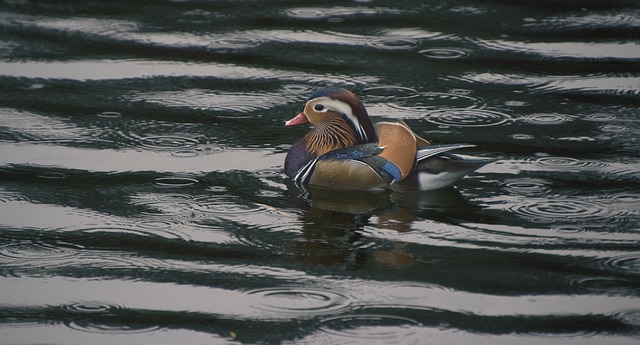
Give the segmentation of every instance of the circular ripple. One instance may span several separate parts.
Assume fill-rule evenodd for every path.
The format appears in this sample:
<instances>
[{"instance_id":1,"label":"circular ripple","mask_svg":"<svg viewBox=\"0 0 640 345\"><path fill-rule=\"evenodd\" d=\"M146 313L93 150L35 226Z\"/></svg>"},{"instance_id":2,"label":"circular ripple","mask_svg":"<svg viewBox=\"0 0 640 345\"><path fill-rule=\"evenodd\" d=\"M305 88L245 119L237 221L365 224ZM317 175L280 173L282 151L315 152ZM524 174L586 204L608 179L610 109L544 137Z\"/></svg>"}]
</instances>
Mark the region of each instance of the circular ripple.
<instances>
[{"instance_id":1,"label":"circular ripple","mask_svg":"<svg viewBox=\"0 0 640 345\"><path fill-rule=\"evenodd\" d=\"M535 160L536 165L551 168L565 169L564 168L580 166L581 162L580 160L574 158L564 157L542 157Z\"/></svg>"},{"instance_id":2,"label":"circular ripple","mask_svg":"<svg viewBox=\"0 0 640 345\"><path fill-rule=\"evenodd\" d=\"M438 48L430 48L419 51L419 54L429 58L436 59L458 59L465 58L471 55L472 51L465 49L459 48L443 47Z\"/></svg>"},{"instance_id":3,"label":"circular ripple","mask_svg":"<svg viewBox=\"0 0 640 345\"><path fill-rule=\"evenodd\" d=\"M595 114L591 114L584 117L584 120L598 122L604 122L616 120L619 118L616 115L603 113L597 113Z\"/></svg>"},{"instance_id":4,"label":"circular ripple","mask_svg":"<svg viewBox=\"0 0 640 345\"><path fill-rule=\"evenodd\" d=\"M394 97L391 93L388 98L382 101L387 101L398 100L393 102L389 102L388 106L394 111L401 113L403 118L411 118L413 114L420 119L424 118L424 114L427 113L442 111L447 111L447 109L453 109L450 111L461 111L473 109L479 109L487 106L483 100L468 95L456 92L448 93L427 92L419 94L415 96L411 95L406 97L406 101L401 97Z\"/></svg>"},{"instance_id":5,"label":"circular ripple","mask_svg":"<svg viewBox=\"0 0 640 345\"><path fill-rule=\"evenodd\" d=\"M194 211L198 211L204 213L231 215L235 215L260 212L264 210L264 206L241 200L232 196L219 196L215 195L209 196L208 195L199 197L193 200L192 206Z\"/></svg>"},{"instance_id":6,"label":"circular ripple","mask_svg":"<svg viewBox=\"0 0 640 345\"><path fill-rule=\"evenodd\" d=\"M377 8L347 7L317 8L306 7L304 8L295 8L287 10L286 14L291 17L302 19L322 19L336 17L343 17L359 15L393 14L399 14L403 12L393 9Z\"/></svg>"},{"instance_id":7,"label":"circular ripple","mask_svg":"<svg viewBox=\"0 0 640 345\"><path fill-rule=\"evenodd\" d=\"M534 222L541 222L545 223L560 222L593 221L595 220L608 221L619 215L619 211L613 210L594 200L590 201L584 200L548 200L534 200L517 204L512 207L511 211Z\"/></svg>"},{"instance_id":8,"label":"circular ripple","mask_svg":"<svg viewBox=\"0 0 640 345\"><path fill-rule=\"evenodd\" d=\"M122 116L122 114L118 112L109 111L105 111L98 114L98 117L109 118L118 118Z\"/></svg>"},{"instance_id":9,"label":"circular ripple","mask_svg":"<svg viewBox=\"0 0 640 345\"><path fill-rule=\"evenodd\" d=\"M282 170L279 166L278 168L269 168L257 170L254 173L254 175L260 178L267 178L278 177L282 175Z\"/></svg>"},{"instance_id":10,"label":"circular ripple","mask_svg":"<svg viewBox=\"0 0 640 345\"><path fill-rule=\"evenodd\" d=\"M587 277L585 278L579 278L571 280L570 284L575 285L583 289L590 291L602 293L627 293L638 284L632 279L608 277Z\"/></svg>"},{"instance_id":11,"label":"circular ripple","mask_svg":"<svg viewBox=\"0 0 640 345\"><path fill-rule=\"evenodd\" d=\"M25 90L40 90L45 88L46 86L45 84L39 83L31 83L33 84L26 85L22 87L21 88Z\"/></svg>"},{"instance_id":12,"label":"circular ripple","mask_svg":"<svg viewBox=\"0 0 640 345\"><path fill-rule=\"evenodd\" d=\"M380 86L368 87L361 90L361 94L367 98L367 100L384 101L396 99L401 99L412 98L418 96L418 91L412 88L390 85L382 85Z\"/></svg>"},{"instance_id":13,"label":"circular ripple","mask_svg":"<svg viewBox=\"0 0 640 345\"><path fill-rule=\"evenodd\" d=\"M389 50L408 50L412 49L416 47L418 43L416 40L403 38L380 38L366 43L372 47L379 48Z\"/></svg>"},{"instance_id":14,"label":"circular ripple","mask_svg":"<svg viewBox=\"0 0 640 345\"><path fill-rule=\"evenodd\" d=\"M535 160L535 164L542 167L556 169L583 168L601 168L609 166L606 162L588 161L584 161L573 158L567 157L555 157L541 157Z\"/></svg>"},{"instance_id":15,"label":"circular ripple","mask_svg":"<svg viewBox=\"0 0 640 345\"><path fill-rule=\"evenodd\" d=\"M557 339L560 338L573 338L577 339L594 336L598 335L598 331L584 329L586 330L578 330L570 332L569 331L561 332L553 332L549 333L544 331L528 331L522 332L523 335L532 336L532 337L551 338Z\"/></svg>"},{"instance_id":16,"label":"circular ripple","mask_svg":"<svg viewBox=\"0 0 640 345\"><path fill-rule=\"evenodd\" d=\"M622 193L612 194L606 196L607 199L612 200L619 204L632 205L640 205L640 195L635 193L625 192ZM637 209L637 211L640 212L640 208Z\"/></svg>"},{"instance_id":17,"label":"circular ripple","mask_svg":"<svg viewBox=\"0 0 640 345\"><path fill-rule=\"evenodd\" d=\"M154 228L146 224L146 221L141 221L136 223L131 226L114 227L112 226L104 226L93 228L81 229L80 232L88 233L93 235L93 237L102 236L109 240L110 240L117 236L137 236L149 238L159 237L161 238L175 240L173 239L190 240L191 238L173 227L169 228L163 225L157 228ZM156 222L149 222L152 224Z\"/></svg>"},{"instance_id":18,"label":"circular ripple","mask_svg":"<svg viewBox=\"0 0 640 345\"><path fill-rule=\"evenodd\" d=\"M261 38L255 37L245 36L243 37L225 37L218 39L212 41L210 45L208 45L208 49L230 49L234 50L239 49L245 49L259 46L262 42Z\"/></svg>"},{"instance_id":19,"label":"circular ripple","mask_svg":"<svg viewBox=\"0 0 640 345\"><path fill-rule=\"evenodd\" d=\"M45 172L37 176L40 178L54 180L64 179L67 177L66 174L59 172Z\"/></svg>"},{"instance_id":20,"label":"circular ripple","mask_svg":"<svg viewBox=\"0 0 640 345\"><path fill-rule=\"evenodd\" d=\"M528 124L541 125L554 125L561 124L566 122L573 121L575 118L572 116L564 114L552 113L538 113L525 116L520 119Z\"/></svg>"},{"instance_id":21,"label":"circular ripple","mask_svg":"<svg viewBox=\"0 0 640 345\"><path fill-rule=\"evenodd\" d=\"M6 202L33 202L32 200L18 192L13 192L1 191L0 194L0 204Z\"/></svg>"},{"instance_id":22,"label":"circular ripple","mask_svg":"<svg viewBox=\"0 0 640 345\"><path fill-rule=\"evenodd\" d=\"M627 254L621 255L614 257L608 258L598 261L598 266L599 266L609 271L613 271L637 274L640 270L640 253L631 253Z\"/></svg>"},{"instance_id":23,"label":"circular ripple","mask_svg":"<svg viewBox=\"0 0 640 345\"><path fill-rule=\"evenodd\" d=\"M605 234L610 232L612 230L607 225L601 224L602 225L594 224L581 224L579 225L560 225L551 227L549 228L560 233L570 234L575 233L600 233Z\"/></svg>"},{"instance_id":24,"label":"circular ripple","mask_svg":"<svg viewBox=\"0 0 640 345\"><path fill-rule=\"evenodd\" d=\"M324 18L331 15L335 15L335 12L332 12L327 9L317 8L297 8L291 9L286 11L287 15L291 17L305 19L315 19Z\"/></svg>"},{"instance_id":25,"label":"circular ripple","mask_svg":"<svg viewBox=\"0 0 640 345\"><path fill-rule=\"evenodd\" d=\"M114 310L120 309L120 307L99 302L78 302L61 306L64 310L75 313L90 314L107 313Z\"/></svg>"},{"instance_id":26,"label":"circular ripple","mask_svg":"<svg viewBox=\"0 0 640 345\"><path fill-rule=\"evenodd\" d=\"M195 147L199 144L198 140L190 138L177 136L149 136L140 138L140 145L146 148L163 150L172 149L186 149Z\"/></svg>"},{"instance_id":27,"label":"circular ripple","mask_svg":"<svg viewBox=\"0 0 640 345\"><path fill-rule=\"evenodd\" d=\"M360 315L347 315L328 318L321 321L320 329L324 332L339 336L352 338L376 340L389 340L395 343L415 333L415 327L419 327L420 323L414 320L408 318L390 315L368 314Z\"/></svg>"},{"instance_id":28,"label":"circular ripple","mask_svg":"<svg viewBox=\"0 0 640 345\"><path fill-rule=\"evenodd\" d=\"M635 328L640 327L640 311L636 310L627 312L619 314L619 318L622 320L621 321Z\"/></svg>"},{"instance_id":29,"label":"circular ripple","mask_svg":"<svg viewBox=\"0 0 640 345\"><path fill-rule=\"evenodd\" d=\"M532 135L528 134L515 133L517 134L514 134L510 135L511 138L517 140L531 140L536 138Z\"/></svg>"},{"instance_id":30,"label":"circular ripple","mask_svg":"<svg viewBox=\"0 0 640 345\"><path fill-rule=\"evenodd\" d=\"M125 317L121 317L116 315L100 315L102 316L79 318L66 323L68 327L75 330L92 333L107 334L127 334L148 333L160 329L160 327L156 325L150 325L148 320L141 318L133 317L129 316Z\"/></svg>"},{"instance_id":31,"label":"circular ripple","mask_svg":"<svg viewBox=\"0 0 640 345\"><path fill-rule=\"evenodd\" d=\"M441 126L470 127L483 127L504 125L512 120L510 116L504 113L490 110L480 109L442 109L440 110L432 111L428 112L428 121Z\"/></svg>"},{"instance_id":32,"label":"circular ripple","mask_svg":"<svg viewBox=\"0 0 640 345\"><path fill-rule=\"evenodd\" d=\"M146 210L141 212L142 215L151 216L165 216L169 215L174 216L189 214L192 212L193 202L193 197L185 194L143 194L132 197L132 205L145 208Z\"/></svg>"},{"instance_id":33,"label":"circular ripple","mask_svg":"<svg viewBox=\"0 0 640 345\"><path fill-rule=\"evenodd\" d=\"M286 94L291 95L298 96L302 94L306 94L312 92L312 89L305 85L299 84L285 84L281 86L281 90Z\"/></svg>"},{"instance_id":34,"label":"circular ripple","mask_svg":"<svg viewBox=\"0 0 640 345\"><path fill-rule=\"evenodd\" d=\"M504 103L506 106L515 107L522 107L529 106L530 104L530 103L523 101L509 100L511 101L507 101Z\"/></svg>"},{"instance_id":35,"label":"circular ripple","mask_svg":"<svg viewBox=\"0 0 640 345\"><path fill-rule=\"evenodd\" d=\"M143 220L136 222L137 223L135 224L141 228L148 229L158 229L163 230L170 229L176 226L177 226L178 223L173 222L169 221L157 220Z\"/></svg>"},{"instance_id":36,"label":"circular ripple","mask_svg":"<svg viewBox=\"0 0 640 345\"><path fill-rule=\"evenodd\" d=\"M144 236L157 236L169 239L191 240L190 236L183 231L184 224L174 220L172 216L171 220L153 220L151 219L141 220L137 222L129 229L124 232Z\"/></svg>"},{"instance_id":37,"label":"circular ripple","mask_svg":"<svg viewBox=\"0 0 640 345\"><path fill-rule=\"evenodd\" d=\"M256 290L247 293L250 298L255 299L252 306L256 309L267 312L286 315L319 315L339 312L350 308L350 298L345 295L330 291L318 288L294 287L282 287L279 288Z\"/></svg>"},{"instance_id":38,"label":"circular ripple","mask_svg":"<svg viewBox=\"0 0 640 345\"><path fill-rule=\"evenodd\" d=\"M194 148L195 149L185 150L180 150L171 152L170 155L174 157L183 158L191 158L196 157L202 155L202 151ZM224 149L222 148L216 148L216 151L221 151Z\"/></svg>"},{"instance_id":39,"label":"circular ripple","mask_svg":"<svg viewBox=\"0 0 640 345\"><path fill-rule=\"evenodd\" d=\"M194 178L180 177L162 177L154 179L154 183L157 185L167 187L184 187L191 186L196 184L200 181Z\"/></svg>"},{"instance_id":40,"label":"circular ripple","mask_svg":"<svg viewBox=\"0 0 640 345\"><path fill-rule=\"evenodd\" d=\"M624 132L629 130L630 129L626 126L622 125L611 124L607 124L599 127L600 131L610 133L619 133Z\"/></svg>"},{"instance_id":41,"label":"circular ripple","mask_svg":"<svg viewBox=\"0 0 640 345\"><path fill-rule=\"evenodd\" d=\"M266 231L258 231L250 233L243 233L235 232L232 234L234 237L242 245L249 248L253 248L257 250L266 251L273 253L282 253L286 251L286 249L283 249L283 242L278 238L273 238L275 237L272 233L267 230L271 229L263 229Z\"/></svg>"},{"instance_id":42,"label":"circular ripple","mask_svg":"<svg viewBox=\"0 0 640 345\"><path fill-rule=\"evenodd\" d=\"M528 195L534 195L547 194L549 190L549 182L540 179L530 178L521 178L517 179L508 179L500 185L511 194Z\"/></svg>"},{"instance_id":43,"label":"circular ripple","mask_svg":"<svg viewBox=\"0 0 640 345\"><path fill-rule=\"evenodd\" d=\"M486 106L485 102L482 100L460 92L443 93L433 92L419 94L418 105L422 107L427 106L431 106L436 109L440 108L453 109L477 109Z\"/></svg>"},{"instance_id":44,"label":"circular ripple","mask_svg":"<svg viewBox=\"0 0 640 345\"><path fill-rule=\"evenodd\" d=\"M416 300L427 299L432 295L434 290L443 290L443 287L437 285L427 284L401 284L399 285L394 285L390 286L384 290L384 295L389 297L395 301L402 301L404 305L405 303L414 304Z\"/></svg>"},{"instance_id":45,"label":"circular ripple","mask_svg":"<svg viewBox=\"0 0 640 345\"><path fill-rule=\"evenodd\" d=\"M37 260L47 261L56 260L64 258L72 257L77 254L75 251L68 248L54 245L46 243L42 243L33 241L22 241L13 243L6 244L0 247L0 259L3 258L14 260L34 261Z\"/></svg>"}]
</instances>

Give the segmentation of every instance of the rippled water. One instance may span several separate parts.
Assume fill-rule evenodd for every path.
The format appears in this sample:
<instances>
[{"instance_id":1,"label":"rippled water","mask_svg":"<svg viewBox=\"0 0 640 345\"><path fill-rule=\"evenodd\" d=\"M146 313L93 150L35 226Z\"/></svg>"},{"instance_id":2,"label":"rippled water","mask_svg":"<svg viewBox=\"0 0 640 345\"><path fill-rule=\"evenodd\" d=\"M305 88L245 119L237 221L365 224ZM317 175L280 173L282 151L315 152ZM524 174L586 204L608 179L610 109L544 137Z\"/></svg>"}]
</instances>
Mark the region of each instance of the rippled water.
<instances>
[{"instance_id":1,"label":"rippled water","mask_svg":"<svg viewBox=\"0 0 640 345\"><path fill-rule=\"evenodd\" d=\"M636 1L401 1L306 2L222 1L90 2L5 0L0 8L0 344L226 343L271 344L637 344L640 340L640 23L640 7ZM467 153L501 159L460 182L456 188L420 193L343 193L319 190L301 191L290 185L281 170L286 151L307 129L283 128L313 90L330 84L350 88L361 96L376 121L403 118L419 135L441 144L466 142L477 146Z\"/></svg>"}]
</instances>

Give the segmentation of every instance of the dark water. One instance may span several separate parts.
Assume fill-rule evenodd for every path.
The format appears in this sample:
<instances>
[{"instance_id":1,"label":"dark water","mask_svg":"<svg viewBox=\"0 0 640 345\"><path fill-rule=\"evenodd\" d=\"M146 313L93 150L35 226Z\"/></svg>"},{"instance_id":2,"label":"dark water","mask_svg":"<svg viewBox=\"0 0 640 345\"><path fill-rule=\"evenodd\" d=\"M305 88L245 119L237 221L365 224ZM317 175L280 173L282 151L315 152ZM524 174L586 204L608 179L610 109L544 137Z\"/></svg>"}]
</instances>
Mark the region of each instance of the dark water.
<instances>
[{"instance_id":1,"label":"dark water","mask_svg":"<svg viewBox=\"0 0 640 345\"><path fill-rule=\"evenodd\" d=\"M0 344L218 344L222 343L279 344L638 344L640 338L640 4L636 1L276 1L49 1L5 0L0 6ZM421 193L345 193L314 191L308 194L289 186L281 171L286 150L307 128L284 128L283 122L299 112L311 90L328 85L346 86L359 94L377 120L403 118L420 135L440 144L467 142L478 146L466 153L501 159L463 180L453 189Z\"/></svg>"}]
</instances>

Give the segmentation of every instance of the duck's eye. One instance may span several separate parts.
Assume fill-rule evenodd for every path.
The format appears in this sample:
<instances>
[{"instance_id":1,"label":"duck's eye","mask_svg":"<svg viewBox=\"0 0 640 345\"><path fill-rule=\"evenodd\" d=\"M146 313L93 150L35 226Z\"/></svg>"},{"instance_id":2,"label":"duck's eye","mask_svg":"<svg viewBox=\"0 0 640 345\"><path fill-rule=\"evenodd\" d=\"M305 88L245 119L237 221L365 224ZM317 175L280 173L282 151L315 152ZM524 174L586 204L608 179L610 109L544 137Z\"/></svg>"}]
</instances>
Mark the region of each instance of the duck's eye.
<instances>
[{"instance_id":1,"label":"duck's eye","mask_svg":"<svg viewBox=\"0 0 640 345\"><path fill-rule=\"evenodd\" d=\"M317 104L314 106L314 110L318 111L322 111L325 110L325 106L321 104Z\"/></svg>"}]
</instances>

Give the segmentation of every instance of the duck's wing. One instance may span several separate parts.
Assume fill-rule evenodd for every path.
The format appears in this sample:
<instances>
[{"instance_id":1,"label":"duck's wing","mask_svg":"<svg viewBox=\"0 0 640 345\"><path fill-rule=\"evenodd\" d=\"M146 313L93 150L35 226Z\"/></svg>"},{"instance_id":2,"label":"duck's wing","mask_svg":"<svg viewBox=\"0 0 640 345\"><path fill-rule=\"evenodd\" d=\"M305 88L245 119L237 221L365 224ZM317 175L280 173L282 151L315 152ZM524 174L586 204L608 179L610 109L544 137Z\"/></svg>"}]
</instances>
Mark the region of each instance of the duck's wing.
<instances>
[{"instance_id":1,"label":"duck's wing","mask_svg":"<svg viewBox=\"0 0 640 345\"><path fill-rule=\"evenodd\" d=\"M419 147L416 154L416 159L419 163L427 158L435 156L449 151L458 149L463 148L476 147L472 144L450 144L448 145L434 145Z\"/></svg>"},{"instance_id":2,"label":"duck's wing","mask_svg":"<svg viewBox=\"0 0 640 345\"><path fill-rule=\"evenodd\" d=\"M410 176L396 184L392 185L392 188L398 190L431 190L449 187L454 184L467 175L480 168L488 164L496 161L497 159L455 154L448 152L444 152L434 153L434 151L427 151L419 161L415 170ZM468 145L463 147L469 147Z\"/></svg>"}]
</instances>

